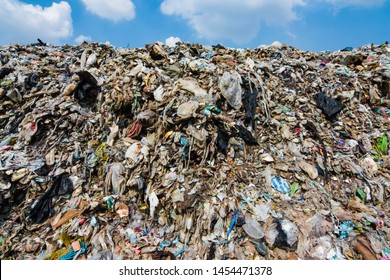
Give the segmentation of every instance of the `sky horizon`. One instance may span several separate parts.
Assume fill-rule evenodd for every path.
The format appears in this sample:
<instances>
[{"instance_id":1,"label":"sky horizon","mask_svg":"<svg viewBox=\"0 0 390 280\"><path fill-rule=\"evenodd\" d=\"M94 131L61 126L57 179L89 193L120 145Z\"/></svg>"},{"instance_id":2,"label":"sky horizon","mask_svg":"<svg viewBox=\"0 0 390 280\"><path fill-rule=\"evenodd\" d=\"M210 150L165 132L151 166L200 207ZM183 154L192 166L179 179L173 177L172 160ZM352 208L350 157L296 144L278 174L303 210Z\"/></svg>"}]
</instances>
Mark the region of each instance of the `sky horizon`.
<instances>
[{"instance_id":1,"label":"sky horizon","mask_svg":"<svg viewBox=\"0 0 390 280\"><path fill-rule=\"evenodd\" d=\"M170 45L178 41L210 45L219 44L229 47L254 49L261 45L268 45L276 41L308 51L337 50L347 47L358 47L372 43L377 45L389 40L390 14L390 0L217 0L104 0L38 1L0 0L0 45L35 43L38 37L45 42L56 45L69 44L79 44L84 41L104 43L108 41L116 47L138 48L157 41Z\"/></svg>"}]
</instances>

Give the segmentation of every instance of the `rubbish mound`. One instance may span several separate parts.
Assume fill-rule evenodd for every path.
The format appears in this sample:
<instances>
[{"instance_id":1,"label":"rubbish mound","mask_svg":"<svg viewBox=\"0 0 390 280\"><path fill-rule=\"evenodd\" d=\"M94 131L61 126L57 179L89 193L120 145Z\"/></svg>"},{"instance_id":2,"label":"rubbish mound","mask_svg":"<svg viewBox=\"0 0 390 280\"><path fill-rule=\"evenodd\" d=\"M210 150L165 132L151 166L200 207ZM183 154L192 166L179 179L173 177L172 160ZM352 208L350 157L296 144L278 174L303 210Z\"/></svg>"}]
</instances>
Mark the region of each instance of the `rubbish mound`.
<instances>
[{"instance_id":1,"label":"rubbish mound","mask_svg":"<svg viewBox=\"0 0 390 280\"><path fill-rule=\"evenodd\" d=\"M117 49L106 44L86 43L79 46L54 46L43 44L0 46L0 259L104 259L217 259L390 259L390 148L390 48L387 43L333 52L305 52L290 46L275 44L251 50L230 49L220 45L208 47L197 44L177 43L174 48L157 43L134 49Z\"/></svg>"}]
</instances>

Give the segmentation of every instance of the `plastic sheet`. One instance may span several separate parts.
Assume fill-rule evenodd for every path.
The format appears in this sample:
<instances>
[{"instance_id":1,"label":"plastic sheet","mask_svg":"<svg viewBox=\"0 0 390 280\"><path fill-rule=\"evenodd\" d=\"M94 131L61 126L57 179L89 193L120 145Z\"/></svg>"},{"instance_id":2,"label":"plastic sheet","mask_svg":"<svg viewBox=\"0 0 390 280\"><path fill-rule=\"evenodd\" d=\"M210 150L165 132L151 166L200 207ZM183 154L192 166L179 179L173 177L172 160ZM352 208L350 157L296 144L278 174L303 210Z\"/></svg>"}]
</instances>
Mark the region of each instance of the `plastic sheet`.
<instances>
[{"instance_id":1,"label":"plastic sheet","mask_svg":"<svg viewBox=\"0 0 390 280\"><path fill-rule=\"evenodd\" d=\"M52 207L52 198L73 192L73 184L68 175L60 175L54 179L52 187L35 202L32 207L28 215L31 220L35 223L41 223L54 214L54 210Z\"/></svg>"}]
</instances>

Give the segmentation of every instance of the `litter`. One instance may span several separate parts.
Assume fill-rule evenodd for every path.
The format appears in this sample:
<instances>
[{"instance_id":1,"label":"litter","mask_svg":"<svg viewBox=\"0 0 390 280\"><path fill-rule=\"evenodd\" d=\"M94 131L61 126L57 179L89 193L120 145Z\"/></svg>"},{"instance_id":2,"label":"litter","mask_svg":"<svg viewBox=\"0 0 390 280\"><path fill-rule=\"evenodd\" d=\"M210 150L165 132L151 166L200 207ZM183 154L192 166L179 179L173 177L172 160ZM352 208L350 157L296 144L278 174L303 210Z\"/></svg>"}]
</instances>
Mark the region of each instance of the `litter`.
<instances>
[{"instance_id":1,"label":"litter","mask_svg":"<svg viewBox=\"0 0 390 280\"><path fill-rule=\"evenodd\" d=\"M287 193L290 189L290 187L288 183L285 179L277 177L273 177L275 178L272 178L272 186L278 191L282 193Z\"/></svg>"},{"instance_id":2,"label":"litter","mask_svg":"<svg viewBox=\"0 0 390 280\"><path fill-rule=\"evenodd\" d=\"M55 46L41 42L35 44L0 46L0 259L91 259L95 260L200 259L390 259L389 227L390 153L389 147L390 67L388 44L348 48L334 52L307 52L276 42L269 46L239 50L218 45L211 47L181 42L169 47L160 43L148 44L145 48L129 49L94 43L84 43L78 46Z\"/></svg>"}]
</instances>

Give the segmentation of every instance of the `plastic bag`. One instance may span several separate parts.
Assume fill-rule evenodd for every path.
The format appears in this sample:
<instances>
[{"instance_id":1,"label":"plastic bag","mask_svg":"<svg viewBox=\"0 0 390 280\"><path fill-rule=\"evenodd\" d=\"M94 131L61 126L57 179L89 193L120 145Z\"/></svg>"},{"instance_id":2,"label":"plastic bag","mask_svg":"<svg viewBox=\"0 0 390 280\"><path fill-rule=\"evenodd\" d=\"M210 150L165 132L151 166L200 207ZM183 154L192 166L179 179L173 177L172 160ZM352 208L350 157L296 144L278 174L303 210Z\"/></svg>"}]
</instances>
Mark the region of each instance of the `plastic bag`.
<instances>
[{"instance_id":1,"label":"plastic bag","mask_svg":"<svg viewBox=\"0 0 390 280\"><path fill-rule=\"evenodd\" d=\"M121 195L123 191L123 184L125 180L123 176L124 170L125 172L125 167L120 163L112 163L110 169L106 176L105 184L107 189L106 188L106 193L108 193L108 189L111 185L114 193L114 194Z\"/></svg>"},{"instance_id":2,"label":"plastic bag","mask_svg":"<svg viewBox=\"0 0 390 280\"><path fill-rule=\"evenodd\" d=\"M204 89L200 87L197 80L189 77L188 77L184 79L180 79L177 84L179 88L189 92L193 94L198 102L203 103L208 103L212 102L211 94L210 96Z\"/></svg>"},{"instance_id":3,"label":"plastic bag","mask_svg":"<svg viewBox=\"0 0 390 280\"><path fill-rule=\"evenodd\" d=\"M286 220L282 220L281 224L282 228L282 229L285 233L287 238L287 242L291 247L297 240L298 232L298 228L290 221Z\"/></svg>"},{"instance_id":4,"label":"plastic bag","mask_svg":"<svg viewBox=\"0 0 390 280\"><path fill-rule=\"evenodd\" d=\"M251 217L250 218L246 218L245 221L246 222L243 226L244 231L252 238L257 240L262 238L264 237L264 233L258 221L255 219Z\"/></svg>"},{"instance_id":5,"label":"plastic bag","mask_svg":"<svg viewBox=\"0 0 390 280\"><path fill-rule=\"evenodd\" d=\"M62 175L57 176L54 180L52 187L35 202L29 213L28 217L30 218L33 223L42 223L48 218L54 214L54 211L51 204L52 198L58 196L73 192L73 184L68 175Z\"/></svg>"},{"instance_id":6,"label":"plastic bag","mask_svg":"<svg viewBox=\"0 0 390 280\"><path fill-rule=\"evenodd\" d=\"M315 259L317 259L324 260L332 248L332 241L330 236L323 236L319 238L318 238L316 246L310 250L310 256Z\"/></svg>"},{"instance_id":7,"label":"plastic bag","mask_svg":"<svg viewBox=\"0 0 390 280\"><path fill-rule=\"evenodd\" d=\"M238 131L234 131L232 128L232 134L233 138L236 134L242 139L243 139L246 144L251 146L258 145L257 141L256 140L253 136L250 131L249 131L244 127L240 125L235 125L234 128Z\"/></svg>"},{"instance_id":8,"label":"plastic bag","mask_svg":"<svg viewBox=\"0 0 390 280\"><path fill-rule=\"evenodd\" d=\"M317 212L315 215L310 218L306 220L305 225L306 225L311 237L320 237L326 235L327 231L330 231L332 228L332 224L328 222L323 218L321 213Z\"/></svg>"},{"instance_id":9,"label":"plastic bag","mask_svg":"<svg viewBox=\"0 0 390 280\"><path fill-rule=\"evenodd\" d=\"M228 148L230 136L228 132L225 128L223 123L219 121L216 121L216 124L218 129L218 133L216 141L216 145L218 149L219 150L224 154L226 155L228 151Z\"/></svg>"},{"instance_id":10,"label":"plastic bag","mask_svg":"<svg viewBox=\"0 0 390 280\"><path fill-rule=\"evenodd\" d=\"M343 104L338 101L334 99L328 97L322 92L315 94L316 105L322 110L322 111L328 119L334 119L337 115L343 108Z\"/></svg>"},{"instance_id":11,"label":"plastic bag","mask_svg":"<svg viewBox=\"0 0 390 280\"><path fill-rule=\"evenodd\" d=\"M258 92L256 86L251 82L244 79L243 80L243 89L244 87L243 103L245 110L245 125L252 127L253 127L256 110L257 104L256 100L258 95Z\"/></svg>"},{"instance_id":12,"label":"plastic bag","mask_svg":"<svg viewBox=\"0 0 390 280\"><path fill-rule=\"evenodd\" d=\"M155 209L159 203L159 200L156 194L154 193L156 192L152 192L149 197L150 211L150 215L153 219L154 215Z\"/></svg>"},{"instance_id":13,"label":"plastic bag","mask_svg":"<svg viewBox=\"0 0 390 280\"><path fill-rule=\"evenodd\" d=\"M27 91L31 89L38 84L39 78L39 76L37 74L33 73L29 73L25 79L24 80L24 90Z\"/></svg>"},{"instance_id":14,"label":"plastic bag","mask_svg":"<svg viewBox=\"0 0 390 280\"><path fill-rule=\"evenodd\" d=\"M196 114L195 113L199 106L199 103L196 101L191 101L183 103L177 108L177 114L180 118L185 119L192 117Z\"/></svg>"},{"instance_id":15,"label":"plastic bag","mask_svg":"<svg viewBox=\"0 0 390 280\"><path fill-rule=\"evenodd\" d=\"M275 176L274 178L273 176L271 183L273 188L282 193L285 193L289 192L290 188L290 186L288 182L283 178L282 178Z\"/></svg>"},{"instance_id":16,"label":"plastic bag","mask_svg":"<svg viewBox=\"0 0 390 280\"><path fill-rule=\"evenodd\" d=\"M219 81L219 87L223 96L224 96L227 101L233 108L238 110L241 107L242 103L242 89L240 83L241 85L241 77L237 72L233 71L231 72L225 72Z\"/></svg>"},{"instance_id":17,"label":"plastic bag","mask_svg":"<svg viewBox=\"0 0 390 280\"><path fill-rule=\"evenodd\" d=\"M266 231L265 235L267 243L269 244L283 249L284 248L291 246L297 241L298 235L298 228L291 222L287 220L284 220L276 218L266 224Z\"/></svg>"},{"instance_id":18,"label":"plastic bag","mask_svg":"<svg viewBox=\"0 0 390 280\"><path fill-rule=\"evenodd\" d=\"M256 210L257 218L260 221L264 222L268 219L271 206L272 201L271 203L271 201L266 204L258 205L257 205L255 209Z\"/></svg>"}]
</instances>

